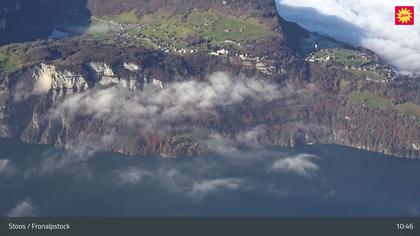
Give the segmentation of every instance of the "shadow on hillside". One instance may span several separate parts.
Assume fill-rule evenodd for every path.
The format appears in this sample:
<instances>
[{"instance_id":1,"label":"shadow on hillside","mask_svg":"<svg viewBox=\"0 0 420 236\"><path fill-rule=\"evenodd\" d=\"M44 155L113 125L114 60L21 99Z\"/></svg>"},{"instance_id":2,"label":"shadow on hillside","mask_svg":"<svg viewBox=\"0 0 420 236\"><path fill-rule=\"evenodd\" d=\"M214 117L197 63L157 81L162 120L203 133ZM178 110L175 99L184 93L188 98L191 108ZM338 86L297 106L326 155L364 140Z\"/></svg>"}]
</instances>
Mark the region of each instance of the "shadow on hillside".
<instances>
[{"instance_id":1,"label":"shadow on hillside","mask_svg":"<svg viewBox=\"0 0 420 236\"><path fill-rule=\"evenodd\" d=\"M55 31L55 37L59 37L63 35L71 35L80 34L84 32L90 24L90 18L91 14L89 10L86 6L86 0L2 0L0 4L0 45L11 43L22 42L48 38Z\"/></svg>"},{"instance_id":2,"label":"shadow on hillside","mask_svg":"<svg viewBox=\"0 0 420 236\"><path fill-rule=\"evenodd\" d=\"M329 36L336 39L336 40L355 45L360 45L363 38L365 38L366 32L365 30L355 25L354 24L336 16L330 15L326 15L313 8L307 7L293 7L281 4L279 1L276 1L279 14L282 18L288 21L295 22L305 29L309 31L318 33L322 35Z\"/></svg>"}]
</instances>

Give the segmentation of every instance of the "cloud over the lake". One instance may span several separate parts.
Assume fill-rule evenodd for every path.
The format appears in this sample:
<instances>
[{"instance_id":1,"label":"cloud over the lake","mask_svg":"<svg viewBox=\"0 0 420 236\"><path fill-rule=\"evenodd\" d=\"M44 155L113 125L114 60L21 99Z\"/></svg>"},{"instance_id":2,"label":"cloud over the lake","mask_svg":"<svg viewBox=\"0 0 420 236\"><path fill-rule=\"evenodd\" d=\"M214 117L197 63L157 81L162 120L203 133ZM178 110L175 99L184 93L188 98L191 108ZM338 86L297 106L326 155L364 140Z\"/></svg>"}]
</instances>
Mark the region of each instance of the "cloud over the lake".
<instances>
[{"instance_id":1,"label":"cloud over the lake","mask_svg":"<svg viewBox=\"0 0 420 236\"><path fill-rule=\"evenodd\" d=\"M9 217L33 217L37 214L35 214L36 209L33 205L31 199L26 199L18 203L11 209L7 215Z\"/></svg>"},{"instance_id":2,"label":"cloud over the lake","mask_svg":"<svg viewBox=\"0 0 420 236\"><path fill-rule=\"evenodd\" d=\"M320 167L315 161L318 157L314 155L308 154L297 154L299 155L290 156L280 159L276 161L271 165L270 170L272 172L291 173L299 175L305 177L309 177L315 175L320 168Z\"/></svg>"},{"instance_id":3,"label":"cloud over the lake","mask_svg":"<svg viewBox=\"0 0 420 236\"><path fill-rule=\"evenodd\" d=\"M398 68L403 72L420 73L420 47L418 46L420 41L420 27L417 21L414 26L394 26L394 7L398 5L414 5L416 10L420 10L420 1L392 1L372 0L368 1L358 0L322 0L317 1L311 0L277 0L279 13L282 17L289 21L296 22L308 30L322 34L331 36L339 40L371 49Z\"/></svg>"},{"instance_id":4,"label":"cloud over the lake","mask_svg":"<svg viewBox=\"0 0 420 236\"><path fill-rule=\"evenodd\" d=\"M14 172L14 168L9 159L0 159L0 175L3 174L7 175L12 173Z\"/></svg>"},{"instance_id":5,"label":"cloud over the lake","mask_svg":"<svg viewBox=\"0 0 420 236\"><path fill-rule=\"evenodd\" d=\"M112 181L116 187L135 186L139 187L145 184L151 184L154 186L159 187L170 193L178 194L192 200L199 201L210 195L215 195L220 193L247 190L248 184L243 178L233 177L226 176L226 169L217 164L216 160L195 159L184 162L179 162L175 160L164 160L157 166L152 167L148 166L133 166L116 169L113 173ZM227 156L225 163L228 167L234 161Z\"/></svg>"},{"instance_id":6,"label":"cloud over the lake","mask_svg":"<svg viewBox=\"0 0 420 236\"><path fill-rule=\"evenodd\" d=\"M200 181L194 182L190 195L191 197L200 199L204 197L209 194L216 193L220 191L232 191L240 189L242 184L243 184L243 180L238 178L218 178L220 179L216 179Z\"/></svg>"},{"instance_id":7,"label":"cloud over the lake","mask_svg":"<svg viewBox=\"0 0 420 236\"><path fill-rule=\"evenodd\" d=\"M114 172L117 176L119 183L123 185L133 184L137 184L141 182L147 177L154 177L154 175L152 171L147 170L143 168L133 167L128 167L130 168L121 169Z\"/></svg>"}]
</instances>

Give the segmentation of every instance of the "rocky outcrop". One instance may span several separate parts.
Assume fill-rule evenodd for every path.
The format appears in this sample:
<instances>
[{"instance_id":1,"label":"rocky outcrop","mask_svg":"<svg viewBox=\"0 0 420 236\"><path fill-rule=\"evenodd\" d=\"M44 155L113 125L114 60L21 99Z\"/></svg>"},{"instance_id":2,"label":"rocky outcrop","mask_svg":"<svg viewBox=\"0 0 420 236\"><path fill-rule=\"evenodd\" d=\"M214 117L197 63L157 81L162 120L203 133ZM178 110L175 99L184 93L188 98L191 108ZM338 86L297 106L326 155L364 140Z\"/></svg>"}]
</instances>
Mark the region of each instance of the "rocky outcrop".
<instances>
[{"instance_id":1,"label":"rocky outcrop","mask_svg":"<svg viewBox=\"0 0 420 236\"><path fill-rule=\"evenodd\" d=\"M74 90L77 92L85 91L89 88L88 84L83 75L78 74L67 70L57 70L56 66L52 65L47 65L42 63L39 68L38 66L33 69L33 77L37 83L41 83L45 85L45 88L39 88L45 90L40 92L48 92L50 89L55 90Z\"/></svg>"}]
</instances>

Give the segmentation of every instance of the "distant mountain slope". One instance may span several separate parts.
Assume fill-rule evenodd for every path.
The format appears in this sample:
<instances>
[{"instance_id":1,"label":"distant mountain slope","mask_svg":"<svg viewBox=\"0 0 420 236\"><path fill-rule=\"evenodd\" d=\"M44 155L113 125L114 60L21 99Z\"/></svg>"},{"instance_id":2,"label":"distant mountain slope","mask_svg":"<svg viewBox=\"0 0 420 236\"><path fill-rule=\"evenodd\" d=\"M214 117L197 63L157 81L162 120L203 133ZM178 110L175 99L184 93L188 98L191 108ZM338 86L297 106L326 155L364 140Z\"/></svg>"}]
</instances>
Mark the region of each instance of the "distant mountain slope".
<instances>
[{"instance_id":1,"label":"distant mountain slope","mask_svg":"<svg viewBox=\"0 0 420 236\"><path fill-rule=\"evenodd\" d=\"M207 1L179 0L119 0L89 0L75 9L64 10L65 14L74 16L88 8L89 26L75 33L66 21L47 27L49 34L56 30L55 39L3 45L0 50L0 135L4 137L18 137L27 142L96 150L111 150L134 155L159 154L166 157L189 155L240 148L276 145L292 146L304 144L325 143L341 144L403 157L419 158L420 136L420 97L418 80L398 75L373 52L341 43L329 38L308 32L293 23L284 21L276 12L274 0ZM62 6L58 0L47 1L50 10ZM10 35L19 30L10 25ZM41 33L36 38L46 38Z\"/></svg>"}]
</instances>

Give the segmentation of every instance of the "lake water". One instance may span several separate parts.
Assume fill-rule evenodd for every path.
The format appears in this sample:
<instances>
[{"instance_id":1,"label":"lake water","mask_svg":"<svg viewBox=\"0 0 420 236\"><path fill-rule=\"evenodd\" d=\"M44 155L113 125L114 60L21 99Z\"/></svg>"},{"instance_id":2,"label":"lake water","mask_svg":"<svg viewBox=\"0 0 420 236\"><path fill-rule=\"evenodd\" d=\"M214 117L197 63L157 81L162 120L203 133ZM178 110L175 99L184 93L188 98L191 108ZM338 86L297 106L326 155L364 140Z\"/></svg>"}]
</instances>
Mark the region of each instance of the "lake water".
<instances>
[{"instance_id":1,"label":"lake water","mask_svg":"<svg viewBox=\"0 0 420 236\"><path fill-rule=\"evenodd\" d=\"M278 148L272 147L263 149L235 151L218 155L170 160L154 157L129 157L114 153L98 153L92 156L81 158L67 151L47 146L32 145L9 139L0 139L0 215L64 216L418 216L420 208L420 160L399 159L374 153L333 145L319 145L294 148Z\"/></svg>"}]
</instances>

